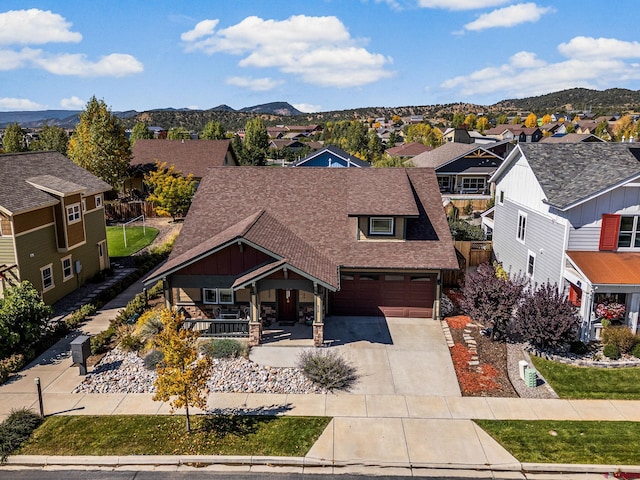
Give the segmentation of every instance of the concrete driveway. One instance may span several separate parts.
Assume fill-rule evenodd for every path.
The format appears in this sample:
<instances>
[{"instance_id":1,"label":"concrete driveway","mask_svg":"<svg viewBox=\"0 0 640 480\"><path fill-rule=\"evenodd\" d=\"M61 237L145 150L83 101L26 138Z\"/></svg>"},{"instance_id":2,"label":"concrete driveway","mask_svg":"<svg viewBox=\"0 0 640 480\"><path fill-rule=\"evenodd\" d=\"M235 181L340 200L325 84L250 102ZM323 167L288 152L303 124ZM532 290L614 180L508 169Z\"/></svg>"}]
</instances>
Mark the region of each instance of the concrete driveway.
<instances>
[{"instance_id":1,"label":"concrete driveway","mask_svg":"<svg viewBox=\"0 0 640 480\"><path fill-rule=\"evenodd\" d=\"M359 380L349 393L375 395L442 396L461 396L450 355L440 323L431 319L332 316L325 319L324 340L356 367L360 376ZM252 348L251 359L255 362L272 366L295 366L301 347L284 346L281 342Z\"/></svg>"}]
</instances>

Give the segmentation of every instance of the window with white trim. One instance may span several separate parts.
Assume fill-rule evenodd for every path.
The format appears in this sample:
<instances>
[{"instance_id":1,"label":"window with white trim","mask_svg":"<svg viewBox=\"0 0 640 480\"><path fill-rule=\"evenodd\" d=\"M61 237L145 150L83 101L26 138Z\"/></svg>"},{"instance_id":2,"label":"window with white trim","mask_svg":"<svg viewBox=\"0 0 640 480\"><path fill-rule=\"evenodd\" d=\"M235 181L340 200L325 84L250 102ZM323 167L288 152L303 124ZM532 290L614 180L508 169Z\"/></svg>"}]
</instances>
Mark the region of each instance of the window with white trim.
<instances>
[{"instance_id":1,"label":"window with white trim","mask_svg":"<svg viewBox=\"0 0 640 480\"><path fill-rule=\"evenodd\" d=\"M53 272L52 264L50 264L45 266L40 269L41 273L43 292L47 291L55 287L54 283Z\"/></svg>"},{"instance_id":2,"label":"window with white trim","mask_svg":"<svg viewBox=\"0 0 640 480\"><path fill-rule=\"evenodd\" d=\"M101 194L99 194L95 196L95 207L97 208L102 207L103 203L103 199Z\"/></svg>"},{"instance_id":3,"label":"window with white trim","mask_svg":"<svg viewBox=\"0 0 640 480\"><path fill-rule=\"evenodd\" d=\"M371 217L369 220L369 235L394 235L394 217Z\"/></svg>"},{"instance_id":4,"label":"window with white trim","mask_svg":"<svg viewBox=\"0 0 640 480\"><path fill-rule=\"evenodd\" d=\"M462 190L484 190L486 185L485 177L469 177L462 179Z\"/></svg>"},{"instance_id":5,"label":"window with white trim","mask_svg":"<svg viewBox=\"0 0 640 480\"><path fill-rule=\"evenodd\" d=\"M536 257L535 253L534 253L530 251L528 253L527 266L527 270L526 272L528 277L533 277L535 269L535 263Z\"/></svg>"},{"instance_id":6,"label":"window with white trim","mask_svg":"<svg viewBox=\"0 0 640 480\"><path fill-rule=\"evenodd\" d=\"M81 207L79 203L71 205L70 205L66 207L66 209L68 224L72 224L77 222L80 221L81 217Z\"/></svg>"},{"instance_id":7,"label":"window with white trim","mask_svg":"<svg viewBox=\"0 0 640 480\"><path fill-rule=\"evenodd\" d=\"M500 190L499 195L498 203L502 205L503 203L504 205L504 198L505 194L504 190Z\"/></svg>"},{"instance_id":8,"label":"window with white trim","mask_svg":"<svg viewBox=\"0 0 640 480\"><path fill-rule=\"evenodd\" d=\"M526 230L527 214L522 212L518 212L517 238L520 242L524 243L525 240Z\"/></svg>"},{"instance_id":9,"label":"window with white trim","mask_svg":"<svg viewBox=\"0 0 640 480\"><path fill-rule=\"evenodd\" d=\"M234 296L233 289L229 288L203 288L202 293L203 303L208 304L234 304Z\"/></svg>"},{"instance_id":10,"label":"window with white trim","mask_svg":"<svg viewBox=\"0 0 640 480\"><path fill-rule=\"evenodd\" d=\"M63 276L63 281L67 281L73 277L73 273L72 258L73 257L69 256L62 259L61 260Z\"/></svg>"},{"instance_id":11,"label":"window with white trim","mask_svg":"<svg viewBox=\"0 0 640 480\"><path fill-rule=\"evenodd\" d=\"M640 216L620 216L620 224L618 236L618 248L640 248Z\"/></svg>"}]
</instances>

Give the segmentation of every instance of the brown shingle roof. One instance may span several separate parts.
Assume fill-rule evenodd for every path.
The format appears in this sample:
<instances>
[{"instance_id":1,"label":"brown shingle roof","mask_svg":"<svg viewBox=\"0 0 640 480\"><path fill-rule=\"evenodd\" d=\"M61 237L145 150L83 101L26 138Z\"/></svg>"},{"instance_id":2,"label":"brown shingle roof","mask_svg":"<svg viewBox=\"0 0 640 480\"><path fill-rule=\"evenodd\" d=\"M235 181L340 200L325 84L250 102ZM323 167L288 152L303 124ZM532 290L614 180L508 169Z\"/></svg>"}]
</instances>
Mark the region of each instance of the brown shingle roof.
<instances>
[{"instance_id":1,"label":"brown shingle roof","mask_svg":"<svg viewBox=\"0 0 640 480\"><path fill-rule=\"evenodd\" d=\"M412 163L417 167L421 167L436 168L464 155L474 150L482 148L479 144L468 144L452 142L448 142L433 150L424 153L417 156L412 159Z\"/></svg>"},{"instance_id":2,"label":"brown shingle roof","mask_svg":"<svg viewBox=\"0 0 640 480\"><path fill-rule=\"evenodd\" d=\"M405 144L387 149L385 153L391 156L408 157L414 157L423 153L429 151L433 150L433 147L428 146L418 142L411 142L413 143Z\"/></svg>"},{"instance_id":3,"label":"brown shingle roof","mask_svg":"<svg viewBox=\"0 0 640 480\"><path fill-rule=\"evenodd\" d=\"M215 244L232 238L235 233L287 259L293 266L322 279L334 278L326 283L336 286L337 265L362 268L423 269L454 269L458 266L433 169L350 169L237 167L233 168L212 168L200 185L168 263L162 269L174 268ZM380 215L417 216L407 221L407 241L358 241L357 236L357 223L349 209L362 205L357 211Z\"/></svg>"},{"instance_id":4,"label":"brown shingle roof","mask_svg":"<svg viewBox=\"0 0 640 480\"><path fill-rule=\"evenodd\" d=\"M156 161L165 162L169 165L175 165L176 169L185 175L191 174L198 179L205 176L207 168L215 166L223 166L230 151L237 166L237 161L231 147L231 140L171 140L141 139L136 141L132 149L132 166L138 166L153 165Z\"/></svg>"},{"instance_id":5,"label":"brown shingle roof","mask_svg":"<svg viewBox=\"0 0 640 480\"><path fill-rule=\"evenodd\" d=\"M59 153L51 152L32 152L0 155L0 208L9 213L15 214L59 203L57 199L36 186L49 187L54 191L64 194L69 192L84 190L85 194L99 193L111 190L111 186Z\"/></svg>"}]
</instances>

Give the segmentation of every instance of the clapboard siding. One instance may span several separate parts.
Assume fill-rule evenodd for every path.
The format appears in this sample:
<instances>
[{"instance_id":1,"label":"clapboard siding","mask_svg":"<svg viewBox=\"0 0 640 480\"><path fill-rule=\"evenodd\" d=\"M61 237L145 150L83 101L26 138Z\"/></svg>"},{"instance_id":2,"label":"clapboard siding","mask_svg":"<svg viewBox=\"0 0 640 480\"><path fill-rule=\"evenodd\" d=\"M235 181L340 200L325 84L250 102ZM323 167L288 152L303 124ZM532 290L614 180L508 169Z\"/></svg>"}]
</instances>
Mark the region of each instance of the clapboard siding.
<instances>
[{"instance_id":1,"label":"clapboard siding","mask_svg":"<svg viewBox=\"0 0 640 480\"><path fill-rule=\"evenodd\" d=\"M562 221L554 217L545 216L505 200L503 204L497 204L495 211L495 225L501 227L495 229L493 237L493 245L496 258L509 273L514 274L526 272L529 251L535 253L536 257L534 274L532 281L539 284L548 281L552 283L560 283L564 249L565 225ZM524 244L517 239L518 217L520 211L527 214L527 221L525 239Z\"/></svg>"}]
</instances>

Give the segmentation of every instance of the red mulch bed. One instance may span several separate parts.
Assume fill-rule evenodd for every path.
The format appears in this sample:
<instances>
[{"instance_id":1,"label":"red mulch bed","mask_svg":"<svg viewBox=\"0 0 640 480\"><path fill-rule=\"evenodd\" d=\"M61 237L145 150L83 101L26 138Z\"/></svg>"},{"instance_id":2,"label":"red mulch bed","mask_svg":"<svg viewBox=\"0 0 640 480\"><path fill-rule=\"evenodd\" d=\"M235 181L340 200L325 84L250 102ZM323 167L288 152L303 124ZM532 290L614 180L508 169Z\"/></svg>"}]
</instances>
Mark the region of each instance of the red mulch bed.
<instances>
[{"instance_id":1,"label":"red mulch bed","mask_svg":"<svg viewBox=\"0 0 640 480\"><path fill-rule=\"evenodd\" d=\"M505 343L491 340L480 333L481 326L473 323L469 316L460 315L446 318L455 345L450 349L455 370L463 396L516 397L518 396L509 379L507 371L507 356ZM478 354L479 366L469 366L468 363L471 358L471 353L463 338L463 332L469 323L474 325L469 327L471 336L475 340Z\"/></svg>"}]
</instances>

